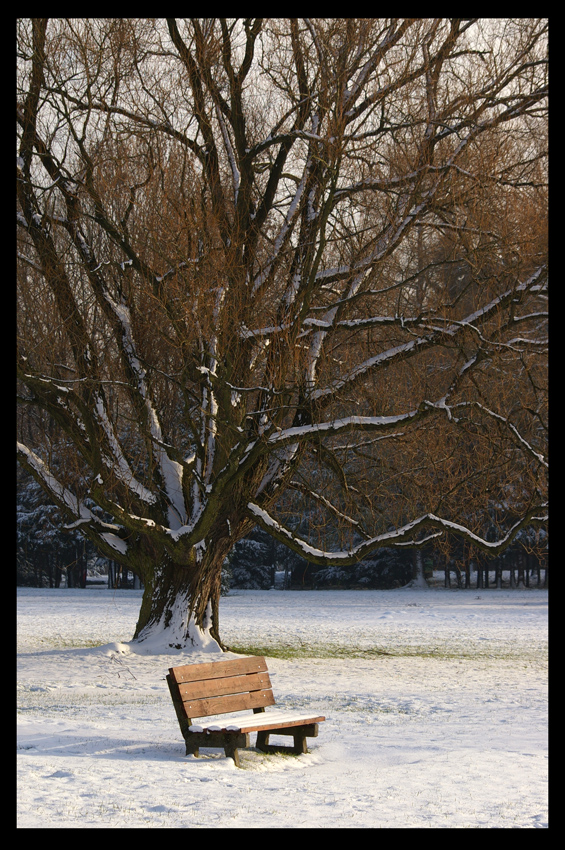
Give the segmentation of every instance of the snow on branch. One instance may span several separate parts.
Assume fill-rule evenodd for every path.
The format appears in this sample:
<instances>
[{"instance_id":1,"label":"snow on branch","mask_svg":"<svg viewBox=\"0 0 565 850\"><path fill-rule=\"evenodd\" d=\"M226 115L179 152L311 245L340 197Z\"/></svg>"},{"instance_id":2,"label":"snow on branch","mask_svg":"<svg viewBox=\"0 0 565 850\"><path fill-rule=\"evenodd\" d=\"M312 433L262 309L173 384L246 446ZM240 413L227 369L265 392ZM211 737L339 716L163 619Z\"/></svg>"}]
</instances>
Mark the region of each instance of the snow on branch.
<instances>
[{"instance_id":1,"label":"snow on branch","mask_svg":"<svg viewBox=\"0 0 565 850\"><path fill-rule=\"evenodd\" d=\"M24 444L17 441L17 453L20 459L48 493L55 503L67 512L72 514L77 519L90 519L91 513L78 499L73 493L62 485L52 473L49 468L39 456Z\"/></svg>"},{"instance_id":2,"label":"snow on branch","mask_svg":"<svg viewBox=\"0 0 565 850\"><path fill-rule=\"evenodd\" d=\"M252 503L248 503L247 508L250 515L265 531L309 561L325 566L333 565L352 566L378 548L394 546L420 546L425 542L446 532L450 532L461 537L478 548L493 555L503 551L512 542L519 531L527 525L544 524L547 520L547 516L544 512L546 505L539 505L532 508L497 541L488 541L464 526L428 513L398 528L367 540L345 551L336 551L332 552L316 548L279 523L263 509ZM422 539L416 539L419 532L435 528L435 533Z\"/></svg>"},{"instance_id":3,"label":"snow on branch","mask_svg":"<svg viewBox=\"0 0 565 850\"><path fill-rule=\"evenodd\" d=\"M183 467L170 457L164 446L162 431L158 416L152 402L147 382L146 372L139 360L133 334L130 310L124 301L119 302L113 299L109 292L105 291L104 295L106 302L121 330L121 347L122 353L135 379L132 389L138 393L147 413L150 435L155 447L165 494L168 502L169 523L174 530L186 522L186 514L182 484L183 474ZM121 480L127 483L130 489L134 488L137 495L150 504L155 501L154 495L134 479L124 458L102 406L98 404L97 412L107 434L117 465Z\"/></svg>"},{"instance_id":4,"label":"snow on branch","mask_svg":"<svg viewBox=\"0 0 565 850\"><path fill-rule=\"evenodd\" d=\"M106 455L103 457L118 479L123 484L134 494L148 504L153 504L157 501L155 495L136 479L122 451L121 447L105 409L102 399L98 397L95 405L96 417L107 438L112 457Z\"/></svg>"},{"instance_id":5,"label":"snow on branch","mask_svg":"<svg viewBox=\"0 0 565 850\"><path fill-rule=\"evenodd\" d=\"M357 380L372 370L399 359L414 355L446 338L454 339L470 327L478 333L477 326L487 321L500 310L514 303L519 303L524 295L529 291L535 291L546 270L546 266L541 266L525 281L508 290L460 321L453 321L445 327L434 327L430 332L408 342L394 347L365 360L352 369L349 374L327 386L313 391L311 395L312 400L318 400L329 397L345 387L349 387ZM382 320L381 316L364 322L363 326L368 326L372 320L378 325Z\"/></svg>"},{"instance_id":6,"label":"snow on branch","mask_svg":"<svg viewBox=\"0 0 565 850\"><path fill-rule=\"evenodd\" d=\"M525 438L520 433L516 427L510 422L508 418L501 415L493 411L484 405L476 401L460 402L453 406L453 409L460 409L469 407L473 407L481 411L492 418L500 422L507 427L519 443L526 451L530 456L536 460L547 469L549 468L548 463L543 455L535 450Z\"/></svg>"},{"instance_id":7,"label":"snow on branch","mask_svg":"<svg viewBox=\"0 0 565 850\"><path fill-rule=\"evenodd\" d=\"M281 252L291 234L293 224L297 216L300 209L300 204L304 191L306 183L308 168L308 161L296 190L295 194L290 204L283 223L273 243L273 250L262 271L254 280L252 295L255 296L269 277L277 262L281 255Z\"/></svg>"},{"instance_id":8,"label":"snow on branch","mask_svg":"<svg viewBox=\"0 0 565 850\"><path fill-rule=\"evenodd\" d=\"M433 407L429 402L422 407L404 414L393 416L378 416L374 417L362 416L352 416L321 423L287 428L271 435L268 439L268 444L279 444L292 441L305 440L322 435L333 435L358 430L385 430L393 428L402 423L412 422L424 415L427 410Z\"/></svg>"},{"instance_id":9,"label":"snow on branch","mask_svg":"<svg viewBox=\"0 0 565 850\"><path fill-rule=\"evenodd\" d=\"M22 443L17 442L17 453L22 463L41 485L53 501L57 505L67 514L73 516L73 521L63 527L68 530L87 526L92 532L96 532L101 543L107 543L112 549L124 556L127 552L127 542L119 536L120 526L105 522L90 511L78 497L58 481L44 461L34 452Z\"/></svg>"}]
</instances>

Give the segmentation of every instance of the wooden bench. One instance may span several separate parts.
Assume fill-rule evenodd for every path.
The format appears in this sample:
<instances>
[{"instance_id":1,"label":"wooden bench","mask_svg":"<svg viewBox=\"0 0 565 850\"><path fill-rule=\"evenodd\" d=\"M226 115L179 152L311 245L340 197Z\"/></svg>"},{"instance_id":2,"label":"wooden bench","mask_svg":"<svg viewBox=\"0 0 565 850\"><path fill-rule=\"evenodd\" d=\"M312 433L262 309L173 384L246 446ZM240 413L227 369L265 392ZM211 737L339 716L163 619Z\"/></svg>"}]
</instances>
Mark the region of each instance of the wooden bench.
<instances>
[{"instance_id":1,"label":"wooden bench","mask_svg":"<svg viewBox=\"0 0 565 850\"><path fill-rule=\"evenodd\" d=\"M237 659L187 665L169 669L167 681L182 734L186 744L186 755L199 756L199 747L223 748L226 756L232 757L239 768L238 748L250 746L249 733L257 731L256 747L264 752L307 753L306 738L318 736L318 723L325 720L324 716L277 710L265 714L265 706L276 705L265 659L261 657L245 657ZM268 745L271 734L293 736L294 746ZM244 711L249 713L196 724L193 720Z\"/></svg>"}]
</instances>

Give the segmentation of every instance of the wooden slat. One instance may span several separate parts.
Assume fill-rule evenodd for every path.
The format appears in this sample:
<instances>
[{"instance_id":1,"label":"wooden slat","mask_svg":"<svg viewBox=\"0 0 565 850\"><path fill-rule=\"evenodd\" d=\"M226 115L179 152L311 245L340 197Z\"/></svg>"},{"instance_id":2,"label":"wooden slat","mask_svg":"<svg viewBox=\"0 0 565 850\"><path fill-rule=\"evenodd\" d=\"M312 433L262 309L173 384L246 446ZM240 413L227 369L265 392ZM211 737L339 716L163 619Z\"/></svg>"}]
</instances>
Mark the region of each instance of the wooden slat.
<instances>
[{"instance_id":1,"label":"wooden slat","mask_svg":"<svg viewBox=\"0 0 565 850\"><path fill-rule=\"evenodd\" d=\"M193 718L244 710L276 704L273 693L271 689L233 695L207 698L196 700L191 700L184 702L184 708L188 717Z\"/></svg>"},{"instance_id":2,"label":"wooden slat","mask_svg":"<svg viewBox=\"0 0 565 850\"><path fill-rule=\"evenodd\" d=\"M232 677L203 680L179 684L179 691L183 701L190 701L212 696L218 696L260 690L265 690L271 687L269 675L265 672Z\"/></svg>"},{"instance_id":3,"label":"wooden slat","mask_svg":"<svg viewBox=\"0 0 565 850\"><path fill-rule=\"evenodd\" d=\"M245 657L245 658L226 660L208 663L186 665L173 668L169 668L169 672L178 683L212 679L267 671L267 666L264 657Z\"/></svg>"}]
</instances>

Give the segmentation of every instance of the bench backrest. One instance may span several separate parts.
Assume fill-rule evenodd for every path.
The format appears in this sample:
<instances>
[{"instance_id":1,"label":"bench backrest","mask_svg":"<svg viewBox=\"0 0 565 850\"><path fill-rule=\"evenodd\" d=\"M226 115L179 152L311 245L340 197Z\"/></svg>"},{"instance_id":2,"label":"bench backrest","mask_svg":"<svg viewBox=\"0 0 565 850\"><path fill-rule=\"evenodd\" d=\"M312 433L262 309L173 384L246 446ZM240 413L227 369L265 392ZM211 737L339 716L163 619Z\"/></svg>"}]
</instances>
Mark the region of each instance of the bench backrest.
<instances>
[{"instance_id":1,"label":"bench backrest","mask_svg":"<svg viewBox=\"0 0 565 850\"><path fill-rule=\"evenodd\" d=\"M245 658L198 664L193 664L169 669L169 675L182 702L184 711L188 719L264 707L275 703L266 663L264 657L247 657Z\"/></svg>"}]
</instances>

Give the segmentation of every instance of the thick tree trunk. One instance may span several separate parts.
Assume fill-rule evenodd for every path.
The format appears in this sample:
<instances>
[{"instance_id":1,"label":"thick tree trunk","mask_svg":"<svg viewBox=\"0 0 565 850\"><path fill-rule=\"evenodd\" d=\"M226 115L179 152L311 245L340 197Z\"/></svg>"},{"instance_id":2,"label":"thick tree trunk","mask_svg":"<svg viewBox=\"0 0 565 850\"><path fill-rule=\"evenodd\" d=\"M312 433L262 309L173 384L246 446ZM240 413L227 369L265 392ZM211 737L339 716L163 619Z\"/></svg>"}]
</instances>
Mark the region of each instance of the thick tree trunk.
<instances>
[{"instance_id":1,"label":"thick tree trunk","mask_svg":"<svg viewBox=\"0 0 565 850\"><path fill-rule=\"evenodd\" d=\"M144 592L134 640L151 652L167 652L171 649L181 649L198 652L222 652L225 648L221 641L219 633L219 606L222 565L226 554L222 546L207 550L192 550L185 563L179 563L166 556L153 568L151 576L144 575Z\"/></svg>"}]
</instances>

